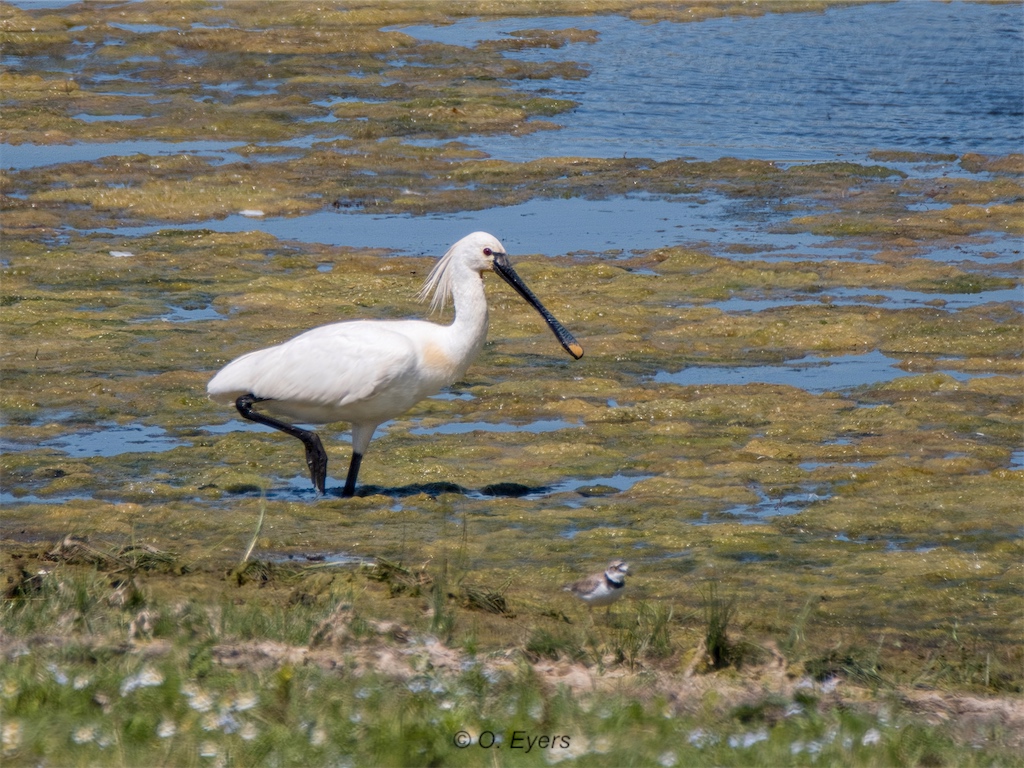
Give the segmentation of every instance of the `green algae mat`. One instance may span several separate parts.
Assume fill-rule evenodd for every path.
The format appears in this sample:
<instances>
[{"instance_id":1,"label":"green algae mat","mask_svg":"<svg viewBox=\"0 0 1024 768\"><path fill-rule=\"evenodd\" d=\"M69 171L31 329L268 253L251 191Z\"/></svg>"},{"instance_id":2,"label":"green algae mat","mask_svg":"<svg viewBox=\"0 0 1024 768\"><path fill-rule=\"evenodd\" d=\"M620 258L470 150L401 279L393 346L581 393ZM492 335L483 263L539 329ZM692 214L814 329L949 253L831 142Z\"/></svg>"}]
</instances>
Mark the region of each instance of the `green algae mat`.
<instances>
[{"instance_id":1,"label":"green algae mat","mask_svg":"<svg viewBox=\"0 0 1024 768\"><path fill-rule=\"evenodd\" d=\"M0 73L3 141L53 146L52 162L4 171L0 286L2 455L0 724L4 765L550 765L1019 765L1022 739L1022 348L1020 259L932 260L932 251L979 250L1024 233L1023 157L877 151L864 162L777 163L768 161L558 157L512 163L468 146L466 137L556 130L575 105L550 84L586 82L585 65L502 58L502 51L592 43L586 10L650 21L761 12L748 4L576 3L378 3L135 3L24 10L0 4L0 41L6 58L82 51L76 71L10 68ZM461 383L382 428L367 454L356 499L338 498L348 451L342 424L321 428L333 472L324 498L313 496L296 441L249 428L205 397L205 383L227 360L329 321L426 316L415 296L436 258L203 227L232 214L293 217L341 209L353 215L441 215L544 200L614 200L638 193L773 209L772 233L806 235L856 259L695 246L518 256L515 269L586 348L583 360L569 361L531 310L497 280L485 276L492 315L487 346ZM575 24L466 47L419 41L401 26L536 15L575 15ZM62 147L81 143L228 141L229 157L115 151L96 161L62 162ZM562 586L621 557L631 564L626 596L606 613L575 602ZM825 4L792 2L775 10L819 11Z\"/></svg>"}]
</instances>

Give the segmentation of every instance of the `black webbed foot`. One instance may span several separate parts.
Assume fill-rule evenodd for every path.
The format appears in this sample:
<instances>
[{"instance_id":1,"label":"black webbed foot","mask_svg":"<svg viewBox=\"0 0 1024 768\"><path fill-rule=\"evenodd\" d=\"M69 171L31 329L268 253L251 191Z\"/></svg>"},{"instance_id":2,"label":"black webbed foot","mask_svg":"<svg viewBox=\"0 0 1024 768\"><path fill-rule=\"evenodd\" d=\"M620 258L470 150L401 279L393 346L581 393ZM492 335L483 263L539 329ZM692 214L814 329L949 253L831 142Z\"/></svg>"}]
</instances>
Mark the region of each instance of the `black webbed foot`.
<instances>
[{"instance_id":1,"label":"black webbed foot","mask_svg":"<svg viewBox=\"0 0 1024 768\"><path fill-rule=\"evenodd\" d=\"M302 441L306 450L306 462L310 472L311 480L319 495L324 495L325 487L328 458L319 437L315 432L303 429L256 411L253 407L256 403L266 401L249 393L236 399L236 408L244 418L279 430Z\"/></svg>"},{"instance_id":2,"label":"black webbed foot","mask_svg":"<svg viewBox=\"0 0 1024 768\"><path fill-rule=\"evenodd\" d=\"M306 449L306 462L310 472L310 478L317 492L322 495L325 493L325 487L328 458L318 434L314 432L308 432L308 437L302 439Z\"/></svg>"}]
</instances>

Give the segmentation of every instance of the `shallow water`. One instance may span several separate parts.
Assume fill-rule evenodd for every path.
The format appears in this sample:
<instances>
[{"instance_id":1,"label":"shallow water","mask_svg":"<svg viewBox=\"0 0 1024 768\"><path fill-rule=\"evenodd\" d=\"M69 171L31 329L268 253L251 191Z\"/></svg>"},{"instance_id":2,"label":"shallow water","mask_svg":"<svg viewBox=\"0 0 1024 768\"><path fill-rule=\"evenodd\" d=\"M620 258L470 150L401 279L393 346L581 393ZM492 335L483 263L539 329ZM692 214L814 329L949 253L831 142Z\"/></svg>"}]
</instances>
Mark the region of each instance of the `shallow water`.
<instances>
[{"instance_id":1,"label":"shallow water","mask_svg":"<svg viewBox=\"0 0 1024 768\"><path fill-rule=\"evenodd\" d=\"M167 229L265 232L284 240L356 247L386 247L412 255L441 255L449 248L454 233L482 230L500 233L503 244L514 254L561 254L581 252L630 251L675 245L684 240L714 238L718 232L731 236L733 230L721 230L729 202L723 197L702 195L700 201L663 199L646 195L608 200L589 200L581 198L532 200L521 204L448 214L416 215L381 215L324 210L304 216L252 218L240 214L186 225L156 225L97 231L131 239ZM813 247L815 243L825 244L829 240L801 234L771 236L762 232L763 239L775 248Z\"/></svg>"},{"instance_id":2,"label":"shallow water","mask_svg":"<svg viewBox=\"0 0 1024 768\"><path fill-rule=\"evenodd\" d=\"M443 254L450 245L454 232L488 231L498 233L509 252L517 255L606 254L612 257L658 248L684 246L715 250L739 261L757 260L771 262L830 259L871 260L872 254L826 236L778 230L771 225L784 221L782 216L738 208L735 202L720 194L703 193L698 196L657 197L645 194L601 200L580 198L531 200L520 204L447 214L411 215L382 215L325 210L294 217L252 217L240 213L193 224L130 226L92 231L128 240L167 230L230 232L260 231L288 241L355 247L389 247L396 253L430 256ZM992 233L975 241L940 250L924 249L922 258L973 265L1006 264L1006 273L1017 278L1023 251L1017 236ZM962 294L934 295L930 299L964 300ZM1006 292L1003 298L992 298L988 301L1017 300ZM746 252L734 253L738 245Z\"/></svg>"},{"instance_id":3,"label":"shallow water","mask_svg":"<svg viewBox=\"0 0 1024 768\"><path fill-rule=\"evenodd\" d=\"M505 54L537 60L568 58L591 66L591 75L585 81L560 84L581 105L568 117L556 118L564 130L513 138L473 138L470 143L494 155L519 161L567 153L602 157L633 156L665 159L684 156L711 159L726 155L784 161L811 161L862 156L875 149L897 147L927 152L972 151L996 154L1020 151L1024 138L1018 73L1024 64L1019 7L978 3L924 3L906 0L898 3L831 8L820 14L769 14L760 18L724 18L689 24L643 24L618 17L523 19L465 22L446 27L406 27L401 30L418 37L461 46L500 38L522 28L561 29L571 27L597 30L601 36L596 44L576 43L559 50L539 49Z\"/></svg>"},{"instance_id":4,"label":"shallow water","mask_svg":"<svg viewBox=\"0 0 1024 768\"><path fill-rule=\"evenodd\" d=\"M75 458L110 457L130 453L164 452L188 444L173 437L160 427L136 423L121 425L113 423L101 423L96 425L97 429L70 432L51 439L42 440L38 443L29 443L4 439L0 441L0 449L5 453L18 452L41 448L53 449Z\"/></svg>"},{"instance_id":5,"label":"shallow water","mask_svg":"<svg viewBox=\"0 0 1024 768\"><path fill-rule=\"evenodd\" d=\"M71 162L94 162L104 158L138 154L160 156L185 154L239 161L242 157L231 151L242 146L240 142L191 141L177 143L153 140L109 143L77 143L66 145L0 144L0 167L12 170L18 170Z\"/></svg>"},{"instance_id":6,"label":"shallow water","mask_svg":"<svg viewBox=\"0 0 1024 768\"><path fill-rule=\"evenodd\" d=\"M792 386L814 393L845 390L878 384L913 375L895 367L899 361L875 350L861 355L841 355L833 357L810 356L777 365L739 366L694 366L674 373L660 372L654 376L654 381L689 386L716 384L740 385L758 383ZM955 371L942 371L955 378L966 379L970 377Z\"/></svg>"},{"instance_id":7,"label":"shallow water","mask_svg":"<svg viewBox=\"0 0 1024 768\"><path fill-rule=\"evenodd\" d=\"M416 427L409 430L410 434L419 435L446 434L464 434L477 431L488 432L510 433L514 432L539 433L556 431L581 426L580 422L573 423L562 420L539 420L523 425L505 423L475 422L464 423L460 422L453 422L429 428L421 427Z\"/></svg>"},{"instance_id":8,"label":"shallow water","mask_svg":"<svg viewBox=\"0 0 1024 768\"><path fill-rule=\"evenodd\" d=\"M737 505L714 515L705 514L699 522L706 524L720 522L724 519L734 518L743 523L750 524L760 523L773 517L792 515L798 513L811 504L827 500L830 495L827 490L817 485L791 491L775 497L769 496L760 486L753 489L759 497L758 503Z\"/></svg>"},{"instance_id":9,"label":"shallow water","mask_svg":"<svg viewBox=\"0 0 1024 768\"><path fill-rule=\"evenodd\" d=\"M971 294L938 294L904 290L853 289L836 289L817 294L791 295L777 299L751 299L738 297L712 303L708 305L729 312L754 312L797 304L868 305L889 309L903 309L926 306L952 311L969 307L976 307L991 303L1014 302L1019 304L1024 302L1024 288L1014 288L979 292Z\"/></svg>"},{"instance_id":10,"label":"shallow water","mask_svg":"<svg viewBox=\"0 0 1024 768\"><path fill-rule=\"evenodd\" d=\"M153 320L175 323L191 323L222 319L226 316L211 306L190 308L172 305L168 305L168 311L154 318L147 318L141 319L137 322L147 322Z\"/></svg>"}]
</instances>

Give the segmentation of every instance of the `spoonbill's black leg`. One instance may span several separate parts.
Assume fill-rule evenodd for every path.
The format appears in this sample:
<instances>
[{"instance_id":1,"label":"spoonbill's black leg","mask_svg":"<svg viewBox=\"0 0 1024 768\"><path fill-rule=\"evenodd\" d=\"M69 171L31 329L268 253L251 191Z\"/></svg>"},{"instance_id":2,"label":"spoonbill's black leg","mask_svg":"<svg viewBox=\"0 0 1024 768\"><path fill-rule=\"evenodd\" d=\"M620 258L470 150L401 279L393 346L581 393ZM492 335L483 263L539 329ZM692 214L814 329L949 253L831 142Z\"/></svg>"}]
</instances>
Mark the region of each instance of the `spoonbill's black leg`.
<instances>
[{"instance_id":1,"label":"spoonbill's black leg","mask_svg":"<svg viewBox=\"0 0 1024 768\"><path fill-rule=\"evenodd\" d=\"M343 498L353 497L355 491L356 481L363 456L359 453L353 452L344 488L342 494Z\"/></svg>"},{"instance_id":2,"label":"spoonbill's black leg","mask_svg":"<svg viewBox=\"0 0 1024 768\"><path fill-rule=\"evenodd\" d=\"M253 405L264 400L255 396L250 393L237 398L235 404L238 411L246 419L274 428L298 439L304 444L306 452L306 460L312 482L319 494L325 494L325 486L328 457L316 432L303 429L271 417L254 410Z\"/></svg>"}]
</instances>

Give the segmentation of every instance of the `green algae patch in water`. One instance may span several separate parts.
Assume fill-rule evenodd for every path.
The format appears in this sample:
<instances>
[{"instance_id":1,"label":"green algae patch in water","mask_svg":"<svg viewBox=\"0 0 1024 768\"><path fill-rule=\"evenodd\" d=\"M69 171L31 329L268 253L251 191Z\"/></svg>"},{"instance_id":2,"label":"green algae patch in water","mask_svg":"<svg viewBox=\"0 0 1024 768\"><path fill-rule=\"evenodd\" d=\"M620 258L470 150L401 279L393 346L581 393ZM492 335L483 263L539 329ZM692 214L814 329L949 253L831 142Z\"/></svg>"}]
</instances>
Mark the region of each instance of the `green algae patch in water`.
<instances>
[{"instance_id":1,"label":"green algae patch in water","mask_svg":"<svg viewBox=\"0 0 1024 768\"><path fill-rule=\"evenodd\" d=\"M448 21L446 6L396 7L388 11L368 8L310 12L300 7L269 12L243 4L220 8L197 3L176 11L143 2L132 9L88 10L62 9L46 16L12 9L3 24L5 50L27 56L46 51L90 50L71 76L45 72L31 78L5 74L5 94L17 96L17 107L5 110L4 135L9 142L62 143L75 140L96 141L158 140L281 141L350 129L353 136L362 135L375 124L389 135L453 136L464 130L530 131L529 118L562 112L572 103L540 96L529 98L496 84L502 80L577 78L585 74L578 65L547 62L506 61L485 50L420 42L399 31L381 29L381 25ZM327 104L338 97L359 99L360 118L349 123L342 104L328 130L321 121L333 115ZM451 90L470 79L478 82L483 99L457 97L450 104ZM168 71L167 62L188 62ZM136 119L102 120L122 114Z\"/></svg>"}]
</instances>

